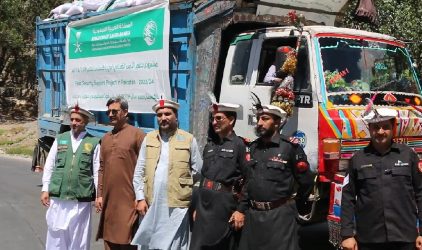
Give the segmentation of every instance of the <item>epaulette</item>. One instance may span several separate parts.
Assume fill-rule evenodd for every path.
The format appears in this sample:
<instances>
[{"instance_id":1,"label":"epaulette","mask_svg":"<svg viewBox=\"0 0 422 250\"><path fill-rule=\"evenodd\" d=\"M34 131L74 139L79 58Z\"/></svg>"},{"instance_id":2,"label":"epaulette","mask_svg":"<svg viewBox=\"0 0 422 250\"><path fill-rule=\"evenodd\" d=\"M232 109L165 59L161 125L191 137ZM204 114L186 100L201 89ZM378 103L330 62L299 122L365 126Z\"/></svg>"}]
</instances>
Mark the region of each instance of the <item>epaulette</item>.
<instances>
[{"instance_id":1,"label":"epaulette","mask_svg":"<svg viewBox=\"0 0 422 250\"><path fill-rule=\"evenodd\" d=\"M281 139L295 145L298 145L299 144L299 140L298 138L293 136L289 136L281 135Z\"/></svg>"},{"instance_id":2,"label":"epaulette","mask_svg":"<svg viewBox=\"0 0 422 250\"><path fill-rule=\"evenodd\" d=\"M238 137L243 140L245 144L250 144L251 142L251 140L250 139L239 136Z\"/></svg>"}]
</instances>

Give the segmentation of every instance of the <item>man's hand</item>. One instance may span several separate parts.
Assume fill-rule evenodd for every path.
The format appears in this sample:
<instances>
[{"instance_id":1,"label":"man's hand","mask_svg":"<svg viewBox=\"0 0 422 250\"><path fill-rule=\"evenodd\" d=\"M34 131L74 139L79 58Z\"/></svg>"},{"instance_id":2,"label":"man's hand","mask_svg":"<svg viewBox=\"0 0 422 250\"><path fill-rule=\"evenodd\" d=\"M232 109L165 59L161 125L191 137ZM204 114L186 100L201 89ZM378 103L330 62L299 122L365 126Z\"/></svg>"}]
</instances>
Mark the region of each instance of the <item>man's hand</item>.
<instances>
[{"instance_id":1,"label":"man's hand","mask_svg":"<svg viewBox=\"0 0 422 250\"><path fill-rule=\"evenodd\" d=\"M418 236L416 239L416 249L418 250L422 250L422 236Z\"/></svg>"},{"instance_id":2,"label":"man's hand","mask_svg":"<svg viewBox=\"0 0 422 250\"><path fill-rule=\"evenodd\" d=\"M103 200L102 197L97 197L95 201L96 213L100 213L98 212L102 211L103 204Z\"/></svg>"},{"instance_id":3,"label":"man's hand","mask_svg":"<svg viewBox=\"0 0 422 250\"><path fill-rule=\"evenodd\" d=\"M232 215L229 221L229 223L233 221L234 221L234 224L235 230L238 230L243 227L244 223L244 221L245 215L237 211L235 211Z\"/></svg>"},{"instance_id":4,"label":"man's hand","mask_svg":"<svg viewBox=\"0 0 422 250\"><path fill-rule=\"evenodd\" d=\"M146 214L148 210L148 206L145 200L142 200L137 203L136 209L140 214L141 216L145 216L145 214Z\"/></svg>"},{"instance_id":5,"label":"man's hand","mask_svg":"<svg viewBox=\"0 0 422 250\"><path fill-rule=\"evenodd\" d=\"M50 203L49 193L45 191L43 191L41 196L41 200L42 204L46 207L49 207Z\"/></svg>"},{"instance_id":6,"label":"man's hand","mask_svg":"<svg viewBox=\"0 0 422 250\"><path fill-rule=\"evenodd\" d=\"M196 210L194 210L193 215L193 221L197 220L196 219Z\"/></svg>"},{"instance_id":7,"label":"man's hand","mask_svg":"<svg viewBox=\"0 0 422 250\"><path fill-rule=\"evenodd\" d=\"M342 241L342 245L343 249L348 250L358 250L357 242L356 241L354 237L350 237L350 238L345 239Z\"/></svg>"}]
</instances>

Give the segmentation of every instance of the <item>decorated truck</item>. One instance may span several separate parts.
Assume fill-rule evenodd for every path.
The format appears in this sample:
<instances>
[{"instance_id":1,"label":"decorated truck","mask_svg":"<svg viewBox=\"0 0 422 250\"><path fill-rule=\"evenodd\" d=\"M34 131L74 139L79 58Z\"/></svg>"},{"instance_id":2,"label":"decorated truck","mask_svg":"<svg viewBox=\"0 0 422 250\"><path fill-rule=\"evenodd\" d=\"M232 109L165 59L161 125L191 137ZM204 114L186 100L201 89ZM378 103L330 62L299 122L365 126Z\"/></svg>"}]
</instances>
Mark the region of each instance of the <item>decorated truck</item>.
<instances>
[{"instance_id":1,"label":"decorated truck","mask_svg":"<svg viewBox=\"0 0 422 250\"><path fill-rule=\"evenodd\" d=\"M282 67L278 60L279 56L292 48L297 52L297 65L294 77L293 92L295 96L295 102L292 114L283 129L282 134L295 137L306 153L312 170L317 174L316 185L308 207L302 208L300 217L303 223L313 223L328 219L330 241L336 246L341 245L340 230L341 197L342 183L350 158L354 152L366 146L370 140L368 126L362 118L369 101L373 103L373 107L390 107L399 111L398 124L394 140L412 147L418 154L422 154L422 138L421 87L415 72L413 63L405 44L390 36L357 30L322 26L305 26L301 28L293 27L281 27L262 29L241 34L231 43L226 60L226 65L233 65L225 68L221 89L220 100L226 102L232 101L243 105L243 122L236 122L236 131L241 131L244 137L255 139L254 127L256 120L251 110L253 102L246 97L250 91L256 93L263 103L271 103L270 91L274 83L266 81L266 74L270 65L275 65L278 71ZM285 98L286 104L290 100Z\"/></svg>"},{"instance_id":2,"label":"decorated truck","mask_svg":"<svg viewBox=\"0 0 422 250\"><path fill-rule=\"evenodd\" d=\"M38 129L39 141L33 163L34 169L42 170L46 154L58 134L70 130L67 111L68 106L77 103L95 113L95 120L87 126L88 132L100 137L112 129L105 113L107 99L122 94L129 102L129 123L147 132L157 128L157 123L151 107L157 98L164 97L180 102L179 127L194 134L202 151L210 132L210 120L208 91L213 91L219 102L239 103L243 108L238 112L235 130L238 135L252 140L256 138L254 130L256 119L253 113L250 92L256 93L263 103L270 103L272 89L280 84L272 79L271 68L277 77L287 61L286 51L294 51L296 62L290 76L293 80L289 96L280 100L280 105L289 106L291 114L281 133L294 138L306 152L310 166L316 175L316 184L307 205L298 209L302 223L307 224L329 221L332 242L338 246L341 186L351 155L369 143L369 130L361 118L369 100L377 107L389 106L400 111L399 124L395 133L395 141L407 144L422 154L422 126L417 109L421 104L421 87L415 73L409 52L401 41L386 35L358 30L335 27L337 18L331 17L322 22L308 20L292 11L284 17L265 13L265 6L253 13L247 1L195 1L191 2L163 1L115 10L108 10L53 20L37 20L37 72L39 84L39 108ZM341 10L346 1L338 1Z\"/></svg>"}]
</instances>

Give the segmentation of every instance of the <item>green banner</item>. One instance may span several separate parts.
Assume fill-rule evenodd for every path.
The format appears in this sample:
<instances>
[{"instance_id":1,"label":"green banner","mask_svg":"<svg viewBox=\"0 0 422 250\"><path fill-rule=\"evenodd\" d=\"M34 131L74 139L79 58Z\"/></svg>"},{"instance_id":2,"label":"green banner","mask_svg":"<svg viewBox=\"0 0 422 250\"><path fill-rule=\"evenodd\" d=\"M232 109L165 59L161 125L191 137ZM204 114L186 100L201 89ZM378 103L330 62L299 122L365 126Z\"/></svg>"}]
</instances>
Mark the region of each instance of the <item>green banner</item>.
<instances>
[{"instance_id":1,"label":"green banner","mask_svg":"<svg viewBox=\"0 0 422 250\"><path fill-rule=\"evenodd\" d=\"M159 50L163 49L164 15L164 8L135 13L122 17L116 19L88 25L70 28L68 52L69 59L75 59L96 57L148 51Z\"/></svg>"}]
</instances>

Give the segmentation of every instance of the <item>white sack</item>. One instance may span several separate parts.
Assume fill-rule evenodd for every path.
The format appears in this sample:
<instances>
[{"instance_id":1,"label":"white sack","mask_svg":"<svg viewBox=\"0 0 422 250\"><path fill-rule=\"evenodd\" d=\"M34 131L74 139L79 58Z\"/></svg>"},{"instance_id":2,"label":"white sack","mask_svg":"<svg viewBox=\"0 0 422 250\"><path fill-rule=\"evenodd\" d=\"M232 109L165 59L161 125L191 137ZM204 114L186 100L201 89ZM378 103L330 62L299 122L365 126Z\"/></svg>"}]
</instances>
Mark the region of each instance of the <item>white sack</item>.
<instances>
[{"instance_id":1,"label":"white sack","mask_svg":"<svg viewBox=\"0 0 422 250\"><path fill-rule=\"evenodd\" d=\"M83 1L75 1L66 13L64 13L65 15L70 16L78 15L83 13Z\"/></svg>"},{"instance_id":2,"label":"white sack","mask_svg":"<svg viewBox=\"0 0 422 250\"><path fill-rule=\"evenodd\" d=\"M84 12L97 11L100 6L105 5L110 1L108 0L84 0L83 3L83 10Z\"/></svg>"},{"instance_id":3,"label":"white sack","mask_svg":"<svg viewBox=\"0 0 422 250\"><path fill-rule=\"evenodd\" d=\"M68 9L72 6L72 3L66 3L64 4L63 4L57 7L52 10L51 11L50 13L57 15L67 13L65 12L69 10Z\"/></svg>"},{"instance_id":4,"label":"white sack","mask_svg":"<svg viewBox=\"0 0 422 250\"><path fill-rule=\"evenodd\" d=\"M114 5L111 5L109 9L112 10L110 9L126 8L132 6L132 5L134 1L135 0L117 0L112 4Z\"/></svg>"},{"instance_id":5,"label":"white sack","mask_svg":"<svg viewBox=\"0 0 422 250\"><path fill-rule=\"evenodd\" d=\"M108 4L108 2L104 4L103 4L100 6L99 7L96 11L96 12L100 12L105 10Z\"/></svg>"}]
</instances>

